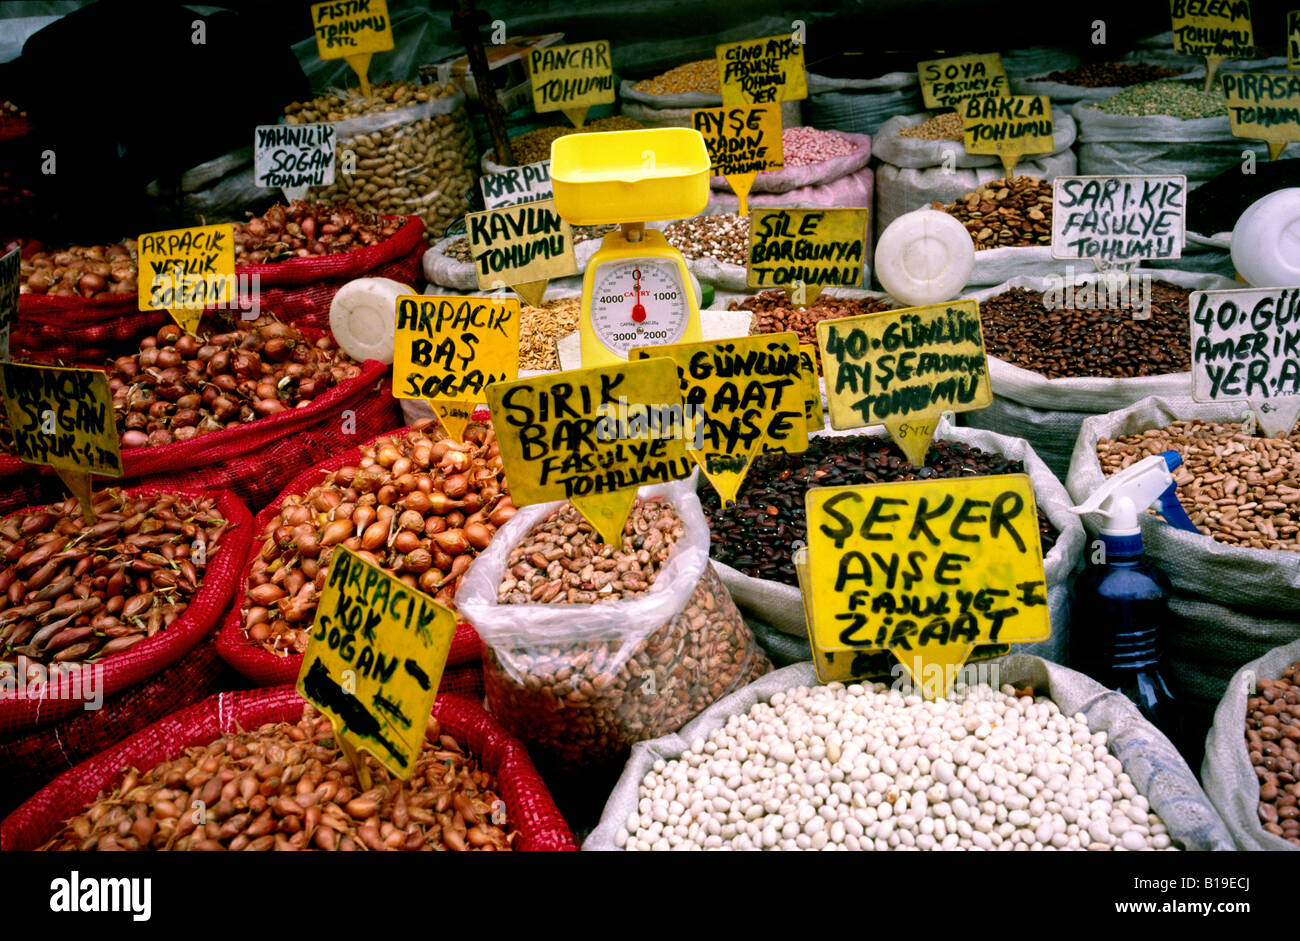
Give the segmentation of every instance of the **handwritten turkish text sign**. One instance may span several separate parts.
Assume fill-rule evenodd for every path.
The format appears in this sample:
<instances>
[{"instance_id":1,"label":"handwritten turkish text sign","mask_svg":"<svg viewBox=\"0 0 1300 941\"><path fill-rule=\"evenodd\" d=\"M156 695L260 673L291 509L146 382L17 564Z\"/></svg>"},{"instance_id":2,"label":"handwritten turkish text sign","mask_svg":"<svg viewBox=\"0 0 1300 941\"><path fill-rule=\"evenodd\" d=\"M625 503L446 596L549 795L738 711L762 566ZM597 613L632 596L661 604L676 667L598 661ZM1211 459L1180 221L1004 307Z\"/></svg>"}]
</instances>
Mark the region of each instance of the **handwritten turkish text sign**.
<instances>
[{"instance_id":1,"label":"handwritten turkish text sign","mask_svg":"<svg viewBox=\"0 0 1300 941\"><path fill-rule=\"evenodd\" d=\"M312 5L311 10L319 58L324 60L342 58L358 54L387 51L395 47L385 0L337 0Z\"/></svg>"},{"instance_id":2,"label":"handwritten turkish text sign","mask_svg":"<svg viewBox=\"0 0 1300 941\"><path fill-rule=\"evenodd\" d=\"M563 111L576 126L582 126L587 111L591 106L614 103L615 89L609 41L600 40L590 42L534 48L527 55L535 112Z\"/></svg>"},{"instance_id":3,"label":"handwritten turkish text sign","mask_svg":"<svg viewBox=\"0 0 1300 941\"><path fill-rule=\"evenodd\" d=\"M486 392L513 501L519 506L568 498L608 544L621 545L623 526L639 487L690 477L694 463L686 452L686 444L697 436L695 418L684 411L676 367L671 359L659 358L563 372L489 385Z\"/></svg>"},{"instance_id":4,"label":"handwritten turkish text sign","mask_svg":"<svg viewBox=\"0 0 1300 941\"><path fill-rule=\"evenodd\" d=\"M553 189L550 174L550 160L508 168L498 173L486 173L479 177L485 208L489 210L519 204L552 199Z\"/></svg>"},{"instance_id":5,"label":"handwritten turkish text sign","mask_svg":"<svg viewBox=\"0 0 1300 941\"><path fill-rule=\"evenodd\" d=\"M333 548L328 574L297 683L299 693L332 719L336 732L355 748L363 748L399 779L409 779L414 772L458 619L452 611L341 545Z\"/></svg>"},{"instance_id":6,"label":"handwritten turkish text sign","mask_svg":"<svg viewBox=\"0 0 1300 941\"><path fill-rule=\"evenodd\" d=\"M713 173L725 177L738 197L741 215L748 215L747 199L757 173L784 167L781 113L777 104L741 107L701 109L692 112L692 125L704 137Z\"/></svg>"},{"instance_id":7,"label":"handwritten turkish text sign","mask_svg":"<svg viewBox=\"0 0 1300 941\"><path fill-rule=\"evenodd\" d=\"M1249 0L1170 0L1174 50L1185 55L1205 57L1207 61L1206 90L1212 87L1217 67L1226 58L1250 59L1255 57L1253 30Z\"/></svg>"},{"instance_id":8,"label":"handwritten turkish text sign","mask_svg":"<svg viewBox=\"0 0 1300 941\"><path fill-rule=\"evenodd\" d=\"M547 282L551 279L576 274L577 268L570 225L556 211L553 198L466 215L467 227L478 284L482 290L496 289L502 283L511 287L530 305L540 306Z\"/></svg>"},{"instance_id":9,"label":"handwritten turkish text sign","mask_svg":"<svg viewBox=\"0 0 1300 941\"><path fill-rule=\"evenodd\" d=\"M665 356L674 362L680 382L681 399L697 420L696 436L687 449L725 504L734 501L755 456L766 451L801 452L808 447L798 337L793 332L739 338L635 348L631 352L634 360Z\"/></svg>"},{"instance_id":10,"label":"handwritten turkish text sign","mask_svg":"<svg viewBox=\"0 0 1300 941\"><path fill-rule=\"evenodd\" d=\"M993 97L967 98L960 108L963 118L964 148L970 154L999 156L1008 177L1012 176L1016 164L1022 155L1051 153L1054 149L1053 124L1049 97L1041 95L1005 95Z\"/></svg>"},{"instance_id":11,"label":"handwritten turkish text sign","mask_svg":"<svg viewBox=\"0 0 1300 941\"><path fill-rule=\"evenodd\" d=\"M371 94L367 75L372 53L390 50L395 46L385 0L335 0L312 5L311 10L318 52L321 59L343 58L358 76L364 96Z\"/></svg>"},{"instance_id":12,"label":"handwritten turkish text sign","mask_svg":"<svg viewBox=\"0 0 1300 941\"><path fill-rule=\"evenodd\" d=\"M325 123L297 125L276 125L258 126L255 130L254 160L255 184L260 187L284 189L290 199L303 199L309 186L331 185L335 178L335 125Z\"/></svg>"},{"instance_id":13,"label":"handwritten turkish text sign","mask_svg":"<svg viewBox=\"0 0 1300 941\"><path fill-rule=\"evenodd\" d=\"M816 325L832 427L838 430L883 423L910 463L921 466L943 411L968 411L987 407L993 402L977 301L961 300L938 304L823 321Z\"/></svg>"},{"instance_id":14,"label":"handwritten turkish text sign","mask_svg":"<svg viewBox=\"0 0 1300 941\"><path fill-rule=\"evenodd\" d=\"M1273 435L1291 430L1300 416L1300 287L1193 292L1189 298L1192 344L1193 398L1198 401L1244 400L1249 403L1266 435Z\"/></svg>"},{"instance_id":15,"label":"handwritten turkish text sign","mask_svg":"<svg viewBox=\"0 0 1300 941\"><path fill-rule=\"evenodd\" d=\"M142 234L138 240L139 310L167 309L181 327L191 333L196 329L204 307L231 303L234 291L235 273L233 224L222 224Z\"/></svg>"},{"instance_id":16,"label":"handwritten turkish text sign","mask_svg":"<svg viewBox=\"0 0 1300 941\"><path fill-rule=\"evenodd\" d=\"M863 675L869 654L886 649L902 662L930 699L943 693L976 645L1042 641L1051 633L1036 506L1030 477L1020 474L811 489L806 494L810 586L814 595L809 632L817 674L823 682ZM936 665L949 679L940 690L923 680Z\"/></svg>"},{"instance_id":17,"label":"handwritten turkish text sign","mask_svg":"<svg viewBox=\"0 0 1300 941\"><path fill-rule=\"evenodd\" d=\"M487 385L513 379L518 375L520 321L520 306L517 298L410 295L398 298L396 308L393 397L428 400L453 439L459 442L477 404L483 402Z\"/></svg>"},{"instance_id":18,"label":"handwritten turkish text sign","mask_svg":"<svg viewBox=\"0 0 1300 941\"><path fill-rule=\"evenodd\" d=\"M799 348L801 373L805 388L805 417L809 434L824 429L824 419L819 378L817 348L815 344L801 344Z\"/></svg>"},{"instance_id":19,"label":"handwritten turkish text sign","mask_svg":"<svg viewBox=\"0 0 1300 941\"><path fill-rule=\"evenodd\" d=\"M19 299L19 285L21 266L20 249L15 248L0 258L0 361L8 362L11 332L18 315Z\"/></svg>"},{"instance_id":20,"label":"handwritten turkish text sign","mask_svg":"<svg viewBox=\"0 0 1300 941\"><path fill-rule=\"evenodd\" d=\"M122 462L107 374L100 370L31 365L8 362L3 364L4 402L16 456L23 462L51 466L78 499L87 520L92 519L90 474L119 478L122 474Z\"/></svg>"},{"instance_id":21,"label":"handwritten turkish text sign","mask_svg":"<svg viewBox=\"0 0 1300 941\"><path fill-rule=\"evenodd\" d=\"M1278 159L1289 142L1300 141L1300 73L1228 73L1221 78L1226 98L1232 134L1237 137L1266 141L1271 161Z\"/></svg>"},{"instance_id":22,"label":"handwritten turkish text sign","mask_svg":"<svg viewBox=\"0 0 1300 941\"><path fill-rule=\"evenodd\" d=\"M803 45L792 36L775 36L718 45L715 52L718 66L723 107L734 107L749 104L778 104L782 102L807 98L807 90Z\"/></svg>"},{"instance_id":23,"label":"handwritten turkish text sign","mask_svg":"<svg viewBox=\"0 0 1300 941\"><path fill-rule=\"evenodd\" d=\"M1300 10L1294 10L1287 13L1287 43L1288 69L1292 71L1300 71Z\"/></svg>"},{"instance_id":24,"label":"handwritten turkish text sign","mask_svg":"<svg viewBox=\"0 0 1300 941\"><path fill-rule=\"evenodd\" d=\"M1009 84L999 53L944 58L918 62L917 68L924 105L928 108L956 108L963 101L970 98L1004 96L1010 94Z\"/></svg>"},{"instance_id":25,"label":"handwritten turkish text sign","mask_svg":"<svg viewBox=\"0 0 1300 941\"><path fill-rule=\"evenodd\" d=\"M867 209L763 209L750 214L747 286L761 288L782 287L791 292L802 287L807 297L798 303L811 303L826 285L859 286L863 281L868 218Z\"/></svg>"},{"instance_id":26,"label":"handwritten turkish text sign","mask_svg":"<svg viewBox=\"0 0 1300 941\"><path fill-rule=\"evenodd\" d=\"M1121 175L1117 176L1072 176L1054 178L1053 187L1052 254L1057 259L1093 258L1101 268L1115 264L1131 264L1141 260L1179 258L1184 244L1187 185L1185 176Z\"/></svg>"}]
</instances>

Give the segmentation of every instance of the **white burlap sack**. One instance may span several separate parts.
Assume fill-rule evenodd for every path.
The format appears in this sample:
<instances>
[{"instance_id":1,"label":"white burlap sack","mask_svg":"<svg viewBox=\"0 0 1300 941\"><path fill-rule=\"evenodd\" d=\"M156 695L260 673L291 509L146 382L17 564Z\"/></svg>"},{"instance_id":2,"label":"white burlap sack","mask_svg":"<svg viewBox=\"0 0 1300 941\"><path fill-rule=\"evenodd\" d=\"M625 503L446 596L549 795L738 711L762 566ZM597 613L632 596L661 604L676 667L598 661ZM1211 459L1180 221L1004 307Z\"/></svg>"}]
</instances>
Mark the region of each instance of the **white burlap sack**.
<instances>
[{"instance_id":1,"label":"white burlap sack","mask_svg":"<svg viewBox=\"0 0 1300 941\"><path fill-rule=\"evenodd\" d=\"M898 115L888 120L872 138L873 152L880 161L901 168L921 169L942 167L948 154L952 154L951 165L959 169L982 167L1001 167L999 156L968 154L961 141L939 140L900 136L899 131L920 125L931 117L930 112L910 115ZM1039 175L1027 169L1028 164L1069 150L1075 141L1076 133L1075 122L1068 111L1052 107L1054 132L1052 153L1044 155L1032 155L1032 159L1023 159L1017 166L1017 174L1025 166L1024 175Z\"/></svg>"},{"instance_id":2,"label":"white burlap sack","mask_svg":"<svg viewBox=\"0 0 1300 941\"><path fill-rule=\"evenodd\" d=\"M880 162L875 169L876 209L874 225L877 239L895 218L938 201L946 205L977 188L980 184L1003 178L1006 174L1000 164L947 171L944 167L936 165L920 169ZM1074 152L1068 149L1061 152L1018 162L1015 171L1017 176L1033 176L1049 182L1058 176L1074 175L1077 165ZM960 148L960 143L946 142L950 146Z\"/></svg>"},{"instance_id":3,"label":"white burlap sack","mask_svg":"<svg viewBox=\"0 0 1300 941\"><path fill-rule=\"evenodd\" d=\"M968 428L952 428L942 421L934 439L958 442L1023 462L1033 484L1037 505L1059 532L1056 543L1044 559L1053 634L1048 640L1024 646L1023 650L1054 660L1064 659L1068 650L1068 595L1069 581L1080 560L1084 541L1084 533L1078 517L1069 511L1071 504L1065 489L1024 441ZM796 587L747 575L715 560L714 567L741 610L750 611L773 627L795 636L806 637L807 633L800 590ZM884 428L863 428L838 431L829 428L819 434L834 436L865 434L884 435Z\"/></svg>"},{"instance_id":4,"label":"white burlap sack","mask_svg":"<svg viewBox=\"0 0 1300 941\"><path fill-rule=\"evenodd\" d=\"M1207 737L1205 754L1201 768L1201 777L1207 794L1225 823L1239 850L1296 851L1300 848L1263 829L1258 813L1260 782L1250 761L1244 733L1248 698L1257 692L1256 679L1278 679L1289 665L1300 660L1300 641L1274 649L1245 665L1232 677L1215 713L1214 722Z\"/></svg>"},{"instance_id":5,"label":"white burlap sack","mask_svg":"<svg viewBox=\"0 0 1300 941\"><path fill-rule=\"evenodd\" d=\"M1151 395L1181 395L1190 392L1190 373L1119 379L1097 377L1050 379L990 355L989 360L990 377L995 396L993 405L983 410L962 413L965 425L1026 439L1055 475L1064 479L1083 418L1124 407ZM1140 271L1154 280L1164 280L1194 290L1221 290L1233 287L1233 283L1220 276L1159 268ZM997 286L965 294L980 302L1016 287L1045 291L1052 285L1044 278L1018 277ZM1076 282L1095 282L1096 275L1079 273ZM1082 263L1076 262L1076 271L1083 272Z\"/></svg>"},{"instance_id":6,"label":"white burlap sack","mask_svg":"<svg viewBox=\"0 0 1300 941\"><path fill-rule=\"evenodd\" d=\"M872 79L841 79L807 73L808 98L804 102L804 116L809 125L820 129L844 131L860 134L874 134L884 122L895 115L913 113L923 108L917 73L911 72L891 72Z\"/></svg>"},{"instance_id":7,"label":"white burlap sack","mask_svg":"<svg viewBox=\"0 0 1300 941\"><path fill-rule=\"evenodd\" d=\"M1166 115L1129 116L1106 113L1095 108L1096 102L1082 101L1073 106L1072 113L1078 124L1078 168L1081 175L1161 174L1181 174L1187 177L1189 190L1241 163L1243 150L1253 150L1260 161L1268 159L1265 143L1232 136L1228 116L1184 120ZM1300 157L1300 145L1290 143L1284 152L1283 157Z\"/></svg>"},{"instance_id":8,"label":"white burlap sack","mask_svg":"<svg viewBox=\"0 0 1300 941\"><path fill-rule=\"evenodd\" d=\"M1110 752L1118 759L1139 793L1148 798L1151 810L1162 819L1174 844L1186 850L1220 851L1233 849L1227 829L1192 773L1169 740L1141 716L1136 707L1122 694L1108 690L1086 676L1035 656L1018 654L996 660L1002 684L1032 685L1037 693L1049 696L1066 715L1082 714L1092 732L1106 732ZM600 822L581 846L584 851L617 851L616 835L639 805L641 782L657 760L673 761L695 743L725 725L730 716L746 714L756 703L767 702L779 691L817 683L812 663L801 663L780 669L719 700L675 733L634 745L626 765L602 812Z\"/></svg>"},{"instance_id":9,"label":"white burlap sack","mask_svg":"<svg viewBox=\"0 0 1300 941\"><path fill-rule=\"evenodd\" d=\"M976 251L974 255L974 264L966 286L967 290L974 288L1001 284L1016 278L1043 277L1057 273L1064 273L1068 261L1052 259L1050 246L1038 246L1016 247L1008 246Z\"/></svg>"},{"instance_id":10,"label":"white burlap sack","mask_svg":"<svg viewBox=\"0 0 1300 941\"><path fill-rule=\"evenodd\" d=\"M869 135L840 133L855 146L848 154L809 164L757 173L751 188L751 194L767 193L780 194L802 189L825 186L865 168L871 158L871 139ZM711 178L711 188L731 192L730 185L724 177L716 176Z\"/></svg>"},{"instance_id":11,"label":"white burlap sack","mask_svg":"<svg viewBox=\"0 0 1300 941\"><path fill-rule=\"evenodd\" d=\"M1300 640L1300 552L1252 549L1223 544L1203 535L1179 530L1148 513L1141 520L1145 554L1172 582L1169 605L1172 621L1167 640L1166 663L1171 667L1192 733L1207 727L1232 675L1245 663L1282 644ZM1150 397L1124 409L1086 419L1082 424L1067 477L1067 491L1078 502L1089 495L1105 480L1096 454L1097 441L1167 426L1175 420L1202 419L1209 422L1234 423L1242 420L1246 407L1240 403L1197 403L1188 397Z\"/></svg>"}]
</instances>

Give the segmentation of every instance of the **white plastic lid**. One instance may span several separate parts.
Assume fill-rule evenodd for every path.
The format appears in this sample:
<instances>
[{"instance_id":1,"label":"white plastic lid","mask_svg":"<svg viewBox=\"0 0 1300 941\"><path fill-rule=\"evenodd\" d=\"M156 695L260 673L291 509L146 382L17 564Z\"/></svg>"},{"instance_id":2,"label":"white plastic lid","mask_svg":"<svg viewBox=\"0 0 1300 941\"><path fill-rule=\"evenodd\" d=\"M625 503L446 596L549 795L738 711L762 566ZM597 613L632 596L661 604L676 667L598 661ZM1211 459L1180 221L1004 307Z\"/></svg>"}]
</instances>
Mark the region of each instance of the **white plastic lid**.
<instances>
[{"instance_id":1,"label":"white plastic lid","mask_svg":"<svg viewBox=\"0 0 1300 941\"><path fill-rule=\"evenodd\" d=\"M887 292L906 306L917 306L938 303L952 299L965 287L973 267L975 247L969 234L958 220L942 211L924 208L897 217L879 237L876 247L874 265L877 277Z\"/></svg>"},{"instance_id":2,"label":"white plastic lid","mask_svg":"<svg viewBox=\"0 0 1300 941\"><path fill-rule=\"evenodd\" d=\"M1231 257L1237 273L1251 285L1258 288L1300 286L1300 188L1289 188L1276 191L1254 202L1239 218L1233 232L1231 244Z\"/></svg>"}]
</instances>

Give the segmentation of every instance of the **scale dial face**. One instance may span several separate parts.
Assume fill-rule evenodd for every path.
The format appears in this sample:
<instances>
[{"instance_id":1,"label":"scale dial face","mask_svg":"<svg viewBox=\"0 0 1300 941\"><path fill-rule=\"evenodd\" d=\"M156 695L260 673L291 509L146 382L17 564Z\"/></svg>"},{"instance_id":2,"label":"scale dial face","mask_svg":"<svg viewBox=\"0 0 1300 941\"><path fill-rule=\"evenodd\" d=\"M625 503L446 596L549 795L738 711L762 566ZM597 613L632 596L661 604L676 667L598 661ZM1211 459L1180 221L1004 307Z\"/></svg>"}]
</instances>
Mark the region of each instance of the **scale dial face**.
<instances>
[{"instance_id":1,"label":"scale dial face","mask_svg":"<svg viewBox=\"0 0 1300 941\"><path fill-rule=\"evenodd\" d=\"M589 311L593 332L605 349L625 359L633 347L676 343L681 340L688 326L690 311L686 286L683 282L680 267L672 260L649 257L642 257L600 264L593 280Z\"/></svg>"}]
</instances>

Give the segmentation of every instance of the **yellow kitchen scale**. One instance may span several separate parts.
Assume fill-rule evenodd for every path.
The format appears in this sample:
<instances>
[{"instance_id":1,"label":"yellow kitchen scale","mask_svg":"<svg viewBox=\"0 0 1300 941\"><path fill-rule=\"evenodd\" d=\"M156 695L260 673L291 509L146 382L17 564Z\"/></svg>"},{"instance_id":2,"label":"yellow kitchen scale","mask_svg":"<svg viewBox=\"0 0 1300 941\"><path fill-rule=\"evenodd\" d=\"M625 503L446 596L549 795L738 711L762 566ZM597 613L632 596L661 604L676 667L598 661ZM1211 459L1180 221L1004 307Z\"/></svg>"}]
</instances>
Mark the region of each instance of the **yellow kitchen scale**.
<instances>
[{"instance_id":1,"label":"yellow kitchen scale","mask_svg":"<svg viewBox=\"0 0 1300 941\"><path fill-rule=\"evenodd\" d=\"M604 236L599 250L589 260L583 282L579 328L583 368L626 362L633 347L697 341L702 339L698 303L683 255L658 231L644 227L647 221L692 218L708 203L710 162L702 134L691 128L673 127L567 135L552 142L551 173L555 206L559 215L572 225L619 224L620 228Z\"/></svg>"}]
</instances>

